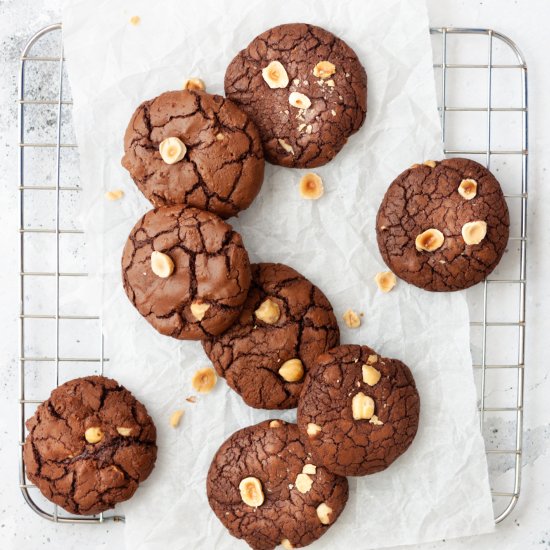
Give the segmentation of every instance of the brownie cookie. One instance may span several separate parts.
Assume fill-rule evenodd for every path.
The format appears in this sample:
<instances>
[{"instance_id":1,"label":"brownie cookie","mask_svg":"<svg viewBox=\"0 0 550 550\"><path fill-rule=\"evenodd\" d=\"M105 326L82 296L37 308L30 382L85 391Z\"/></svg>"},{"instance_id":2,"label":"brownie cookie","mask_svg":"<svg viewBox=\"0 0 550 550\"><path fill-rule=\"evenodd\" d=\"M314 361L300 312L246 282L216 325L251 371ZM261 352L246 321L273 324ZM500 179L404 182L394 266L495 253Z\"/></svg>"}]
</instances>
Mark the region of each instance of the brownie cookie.
<instances>
[{"instance_id":1,"label":"brownie cookie","mask_svg":"<svg viewBox=\"0 0 550 550\"><path fill-rule=\"evenodd\" d=\"M125 388L113 380L100 376L91 376L72 380L53 390L50 397L38 407L33 417L25 422L29 432L25 442L23 454L28 479L37 486L45 497L72 514L87 515L100 513L132 497L139 484L149 476L154 466L157 454L156 429L144 406Z\"/></svg>"},{"instance_id":2,"label":"brownie cookie","mask_svg":"<svg viewBox=\"0 0 550 550\"><path fill-rule=\"evenodd\" d=\"M312 454L314 463L322 465L338 475L357 476L371 474L385 469L402 454L406 451L416 435L419 419L420 401L413 377L408 367L398 360L380 357L368 346L344 345L333 349L319 357L307 377L298 407L298 425L302 436Z\"/></svg>"},{"instance_id":3,"label":"brownie cookie","mask_svg":"<svg viewBox=\"0 0 550 550\"><path fill-rule=\"evenodd\" d=\"M310 168L326 164L341 150L350 135L358 131L365 119L367 99L367 75L355 53L344 41L324 29L312 25L295 23L277 26L259 35L230 62L225 74L225 93L249 114L259 128L267 161L289 167Z\"/></svg>"},{"instance_id":4,"label":"brownie cookie","mask_svg":"<svg viewBox=\"0 0 550 550\"><path fill-rule=\"evenodd\" d=\"M242 312L236 323L220 336L202 342L205 351L213 363L219 375L225 377L230 387L240 394L248 405L258 408L283 409L296 407L306 373L313 364L317 355L339 344L339 328L329 301L320 290L295 270L283 264L261 263L252 266L252 284Z\"/></svg>"},{"instance_id":5,"label":"brownie cookie","mask_svg":"<svg viewBox=\"0 0 550 550\"><path fill-rule=\"evenodd\" d=\"M246 299L251 279L249 260L240 235L228 224L212 213L180 206L158 208L148 212L139 220L132 230L123 251L122 262L123 285L129 299L150 324L160 333L180 339L196 340L220 334L229 327L238 316Z\"/></svg>"},{"instance_id":6,"label":"brownie cookie","mask_svg":"<svg viewBox=\"0 0 550 550\"><path fill-rule=\"evenodd\" d=\"M378 212L376 226L378 245L385 263L400 278L418 287L432 291L453 291L467 288L485 279L498 264L506 248L509 234L509 217L507 205L498 181L487 169L472 160L461 158L454 158L439 162L429 161L421 165L416 164L399 175L388 188Z\"/></svg>"},{"instance_id":7,"label":"brownie cookie","mask_svg":"<svg viewBox=\"0 0 550 550\"><path fill-rule=\"evenodd\" d=\"M132 117L124 137L124 155L122 162L139 188L155 207L183 204L214 212L223 218L229 217L248 207L260 190L264 172L264 160L260 138L256 126L235 104L221 96L193 90L170 91L141 104Z\"/></svg>"},{"instance_id":8,"label":"brownie cookie","mask_svg":"<svg viewBox=\"0 0 550 550\"><path fill-rule=\"evenodd\" d=\"M297 548L305 546L322 536L338 518L346 503L348 496L348 484L345 478L333 474L310 458L300 438L297 426L280 420L271 420L235 432L218 450L211 464L207 479L207 494L210 505L217 517L233 536L244 539L254 550L270 550L281 544L286 548Z\"/></svg>"}]
</instances>

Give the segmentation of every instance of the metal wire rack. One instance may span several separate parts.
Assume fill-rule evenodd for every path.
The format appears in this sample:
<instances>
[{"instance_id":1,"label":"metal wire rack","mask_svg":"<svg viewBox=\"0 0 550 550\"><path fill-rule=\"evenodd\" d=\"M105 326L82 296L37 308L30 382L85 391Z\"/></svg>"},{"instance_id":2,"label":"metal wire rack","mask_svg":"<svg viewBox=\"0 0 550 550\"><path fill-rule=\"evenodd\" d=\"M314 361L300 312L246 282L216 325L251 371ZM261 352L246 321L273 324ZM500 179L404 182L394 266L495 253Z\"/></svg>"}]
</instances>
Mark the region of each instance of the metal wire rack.
<instances>
[{"instance_id":1,"label":"metal wire rack","mask_svg":"<svg viewBox=\"0 0 550 550\"><path fill-rule=\"evenodd\" d=\"M491 277L467 293L471 314L472 349L478 392L481 427L485 438L489 463L496 523L510 515L519 497L521 477L526 289L527 201L527 68L522 54L510 39L492 30L480 29L434 28L432 32L435 71L446 155L472 157L495 171L504 187L512 219L512 233L508 252ZM100 316L88 310L95 303L88 295L70 311L65 311L72 281L82 282L87 276L82 250L86 236L75 224L80 186L78 177L77 146L72 135L71 100L64 64L61 25L55 24L42 29L29 40L21 53L19 102L20 158L19 180L20 202L20 359L19 365L20 485L25 500L36 513L50 521L69 523L100 523L106 520L124 520L120 515L71 516L43 498L35 487L27 481L21 449L26 435L25 421L49 393L52 387L77 376L103 372L105 361ZM484 83L482 97L473 98L473 83ZM504 477L505 488L493 486L503 470L514 475ZM517 97L497 97L502 90L508 93L517 89ZM519 116L519 120L496 120L503 115ZM517 139L515 146L505 145L508 137ZM476 126L461 136L459 128ZM472 117L484 117L483 122L473 121ZM501 77L500 72L506 73L506 84ZM513 403L497 401L509 399L511 394Z\"/></svg>"}]
</instances>

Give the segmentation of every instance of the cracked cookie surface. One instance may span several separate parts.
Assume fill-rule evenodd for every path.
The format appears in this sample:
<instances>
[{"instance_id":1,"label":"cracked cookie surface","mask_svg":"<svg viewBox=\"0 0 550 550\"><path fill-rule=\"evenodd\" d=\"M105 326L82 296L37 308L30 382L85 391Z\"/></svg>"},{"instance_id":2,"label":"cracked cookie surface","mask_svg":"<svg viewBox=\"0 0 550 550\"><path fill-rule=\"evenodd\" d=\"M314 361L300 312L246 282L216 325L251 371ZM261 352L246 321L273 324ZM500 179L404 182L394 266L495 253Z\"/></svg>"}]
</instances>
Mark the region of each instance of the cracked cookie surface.
<instances>
[{"instance_id":1,"label":"cracked cookie surface","mask_svg":"<svg viewBox=\"0 0 550 550\"><path fill-rule=\"evenodd\" d=\"M414 165L399 175L389 187L379 209L376 222L378 246L385 263L400 278L418 287L432 291L453 291L467 288L484 280L498 264L506 248L509 234L509 213L500 185L494 176L483 166L469 159L455 158L435 163L435 167L423 165ZM415 244L416 237L430 227L441 231L444 237L443 245L433 252L417 251ZM487 223L487 235L478 245L467 245L461 233L463 225L473 221L483 221ZM463 179L471 179L477 182L477 194L470 201L459 194L459 187Z\"/></svg>"},{"instance_id":2,"label":"cracked cookie surface","mask_svg":"<svg viewBox=\"0 0 550 550\"><path fill-rule=\"evenodd\" d=\"M257 37L230 62L225 75L225 94L250 115L259 128L266 158L269 162L289 167L311 168L326 164L343 148L349 136L358 131L365 119L367 106L367 75L355 53L345 42L324 29L312 25L296 23L281 25L266 31ZM285 88L270 88L262 75L262 71L271 61L280 61L288 75L289 83ZM328 61L335 66L335 73L324 79L313 75L314 68L320 61ZM291 105L288 97L293 92L304 94L311 100L311 106L304 110Z\"/></svg>"},{"instance_id":3,"label":"cracked cookie surface","mask_svg":"<svg viewBox=\"0 0 550 550\"><path fill-rule=\"evenodd\" d=\"M219 375L225 378L232 389L241 395L247 404L255 408L283 409L296 407L306 373L318 355L339 344L339 332L338 325L329 301L319 289L295 270L283 264L262 263L252 265L252 284L242 312L235 324L218 337L202 341L205 351L213 363ZM297 381L286 381L278 372L285 362L292 359L300 359L303 365L303 376ZM266 322L260 319L255 312L267 300L274 304L279 313L276 322Z\"/></svg>"},{"instance_id":4,"label":"cracked cookie surface","mask_svg":"<svg viewBox=\"0 0 550 550\"><path fill-rule=\"evenodd\" d=\"M244 539L254 550L271 550L286 540L295 548L306 546L323 535L337 519L345 506L348 496L348 484L345 478L333 474L310 459L300 438L297 426L280 420L269 420L236 432L222 444L211 464L207 479L207 494L210 505L217 517L233 536ZM242 501L239 489L240 482L249 476L260 481L264 496L264 502L255 508ZM295 481L306 465L310 464L306 488L312 480L310 488L304 493L297 488L303 486ZM327 523L322 523L317 511L319 505L321 515Z\"/></svg>"},{"instance_id":5,"label":"cracked cookie surface","mask_svg":"<svg viewBox=\"0 0 550 550\"><path fill-rule=\"evenodd\" d=\"M233 216L250 205L261 188L264 171L264 161L261 143L257 128L247 115L232 102L221 96L192 90L166 92L151 100L143 102L132 116L124 137L124 155L122 162L139 188L155 207L182 204L214 212L223 218ZM183 159L175 164L166 164L159 153L159 144L168 137L177 137L186 145L187 151Z\"/></svg>"},{"instance_id":6,"label":"cracked cookie surface","mask_svg":"<svg viewBox=\"0 0 550 550\"><path fill-rule=\"evenodd\" d=\"M129 236L122 255L122 274L124 288L128 297L139 312L159 333L179 339L197 340L220 334L229 327L238 316L246 299L251 279L249 259L240 235L227 223L214 214L196 209L175 206L159 208L148 212L136 223ZM174 269L171 275L165 278L159 277L152 271L151 257L153 250L168 255L174 264ZM204 309L197 317L192 308L197 304Z\"/></svg>"},{"instance_id":7,"label":"cracked cookie surface","mask_svg":"<svg viewBox=\"0 0 550 550\"><path fill-rule=\"evenodd\" d=\"M298 424L302 438L307 442L314 461L339 475L360 476L382 471L408 449L416 434L419 420L420 400L413 377L408 367L398 360L378 356L375 351L366 346L342 345L318 357L316 364L309 372L298 407ZM361 393L374 401L374 409L372 418L355 419L353 413L354 397ZM363 379L363 365L371 366L381 374L379 380L372 386Z\"/></svg>"},{"instance_id":8,"label":"cracked cookie surface","mask_svg":"<svg viewBox=\"0 0 550 550\"><path fill-rule=\"evenodd\" d=\"M44 496L70 513L84 515L100 513L131 497L140 483L148 477L154 466L157 454L155 425L145 408L129 391L114 380L99 376L91 376L72 380L55 389L47 400L38 407L34 415L26 423L29 433L24 444L24 458L27 476L39 489ZM95 432L97 443L89 443L86 438L87 430L100 428L100 436Z\"/></svg>"}]
</instances>

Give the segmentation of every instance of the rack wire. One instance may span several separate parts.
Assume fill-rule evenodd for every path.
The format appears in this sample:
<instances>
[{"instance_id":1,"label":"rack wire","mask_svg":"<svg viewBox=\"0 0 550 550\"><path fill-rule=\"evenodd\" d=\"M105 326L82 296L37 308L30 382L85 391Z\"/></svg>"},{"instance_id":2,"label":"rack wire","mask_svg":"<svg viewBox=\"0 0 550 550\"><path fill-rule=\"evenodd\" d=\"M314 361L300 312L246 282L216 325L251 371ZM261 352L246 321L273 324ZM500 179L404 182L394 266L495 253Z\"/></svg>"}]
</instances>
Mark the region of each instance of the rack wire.
<instances>
[{"instance_id":1,"label":"rack wire","mask_svg":"<svg viewBox=\"0 0 550 550\"><path fill-rule=\"evenodd\" d=\"M469 156L499 173L511 213L512 231L508 252L492 276L467 294L471 314L472 352L477 385L481 428L485 438L496 523L500 522L511 513L520 495L521 471L526 300L527 197L528 166L527 157L527 65L517 46L506 36L489 29L433 28L434 68L437 83L445 156ZM71 100L64 64L61 24L43 28L29 40L21 53L19 104L20 156L19 182L20 202L20 323L19 400L20 448L19 473L21 490L28 505L43 518L59 523L101 523L107 520L124 520L121 515L72 516L43 498L26 477L22 451L26 434L25 421L55 386L63 382L63 366L68 366L67 379L94 373L103 374L105 360L100 316L89 312L86 308L68 313L62 310L66 295L65 281L87 278L81 246L85 243L85 234L74 224L79 200L66 201L66 196L81 193L76 162L77 146L72 135ZM91 352L86 355L64 352L65 341L87 335ZM484 116L483 129L460 137L457 129L471 123L471 116ZM478 104L470 103L472 90L463 83L485 82L484 98ZM496 92L517 88L520 96L497 106ZM517 146L503 146L502 136L515 135L519 141ZM502 115L518 115L521 120L504 124L496 119ZM78 269L67 269L63 266L67 250ZM504 477L504 488L495 487L504 469L514 475ZM471 75L457 83L453 76L468 70ZM505 399L512 395L513 403L490 402L496 396ZM51 324L49 328L36 329L29 326L34 322ZM493 335L500 330L513 330L515 335ZM506 86L500 81L500 70L508 74ZM466 105L454 102L464 92ZM503 351L514 355L513 360L501 358ZM43 281L53 282L48 291L39 283ZM464 52L472 54L472 60L460 60ZM28 109L37 109L31 124ZM481 145L472 143L472 136L483 139ZM68 238L79 238L79 244L64 242ZM512 304L513 311L505 312L504 303ZM72 162L65 158L67 150L73 152ZM95 323L94 330L77 324ZM484 40L467 47L467 40ZM495 61L495 56L507 56L504 62ZM45 136L48 128L54 131L54 137ZM516 174L513 166L517 161L520 165ZM43 349L44 342L50 345L50 351ZM496 467L492 467L492 458L497 458ZM44 90L51 95L40 97Z\"/></svg>"}]
</instances>

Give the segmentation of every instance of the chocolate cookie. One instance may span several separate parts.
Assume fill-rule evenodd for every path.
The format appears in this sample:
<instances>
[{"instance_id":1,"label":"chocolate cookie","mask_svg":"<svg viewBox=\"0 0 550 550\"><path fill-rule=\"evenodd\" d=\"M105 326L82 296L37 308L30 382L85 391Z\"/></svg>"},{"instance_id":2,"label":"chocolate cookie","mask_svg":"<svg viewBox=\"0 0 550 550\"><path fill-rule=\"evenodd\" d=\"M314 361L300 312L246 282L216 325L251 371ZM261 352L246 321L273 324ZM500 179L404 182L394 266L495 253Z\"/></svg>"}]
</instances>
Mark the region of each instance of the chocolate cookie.
<instances>
[{"instance_id":1,"label":"chocolate cookie","mask_svg":"<svg viewBox=\"0 0 550 550\"><path fill-rule=\"evenodd\" d=\"M312 461L300 439L297 426L280 420L271 420L235 432L218 450L209 469L207 480L207 494L210 505L217 517L233 536L244 539L254 550L270 550L281 544L286 548L297 548L305 546L322 536L338 518L346 503L348 496L348 484L345 478L333 474L323 467Z\"/></svg>"},{"instance_id":2,"label":"chocolate cookie","mask_svg":"<svg viewBox=\"0 0 550 550\"><path fill-rule=\"evenodd\" d=\"M56 388L48 399L38 407L33 417L25 422L29 432L25 442L23 455L28 479L37 486L44 496L70 513L84 515L100 513L133 496L139 484L149 476L154 466L157 454L156 429L144 406L125 388L113 380L98 375L72 380Z\"/></svg>"},{"instance_id":3,"label":"chocolate cookie","mask_svg":"<svg viewBox=\"0 0 550 550\"><path fill-rule=\"evenodd\" d=\"M243 311L235 324L220 336L202 342L205 351L213 363L219 375L225 377L230 387L240 394L248 405L258 408L283 409L296 407L306 373L313 364L317 355L339 344L339 328L330 303L320 290L295 270L283 264L263 263L252 265L252 284Z\"/></svg>"},{"instance_id":4,"label":"chocolate cookie","mask_svg":"<svg viewBox=\"0 0 550 550\"><path fill-rule=\"evenodd\" d=\"M266 158L271 163L291 167L316 167L326 164L341 150L350 135L358 131L366 117L367 75L354 51L342 40L326 30L312 25L295 23L277 26L259 35L230 62L225 74L225 93L249 114L259 128Z\"/></svg>"},{"instance_id":5,"label":"chocolate cookie","mask_svg":"<svg viewBox=\"0 0 550 550\"><path fill-rule=\"evenodd\" d=\"M398 360L380 357L369 346L345 345L333 349L319 357L307 377L298 407L298 425L302 436L313 456L313 461L340 475L355 476L370 474L383 470L406 451L416 435L419 419L420 401L413 377L408 367Z\"/></svg>"},{"instance_id":6,"label":"chocolate cookie","mask_svg":"<svg viewBox=\"0 0 550 550\"><path fill-rule=\"evenodd\" d=\"M183 90L168 92L141 104L132 117L124 137L124 155L122 162L139 188L155 207L182 204L214 212L223 218L229 217L248 207L260 190L264 172L264 158L258 130L246 114L230 101L219 95L213 95L200 91Z\"/></svg>"},{"instance_id":7,"label":"chocolate cookie","mask_svg":"<svg viewBox=\"0 0 550 550\"><path fill-rule=\"evenodd\" d=\"M421 165L416 164L399 175L388 188L378 212L376 227L379 250L386 264L400 278L423 289L434 291L453 291L467 288L485 279L499 263L507 245L509 233L509 217L507 205L498 181L487 169L472 160L461 158L440 161L429 161Z\"/></svg>"},{"instance_id":8,"label":"chocolate cookie","mask_svg":"<svg viewBox=\"0 0 550 550\"><path fill-rule=\"evenodd\" d=\"M161 333L175 338L196 340L220 334L229 327L238 316L246 299L251 279L249 260L240 235L228 224L212 213L180 206L158 208L148 212L139 220L132 230L125 245L122 258L122 272L124 288L130 300L136 308L155 329Z\"/></svg>"}]
</instances>

